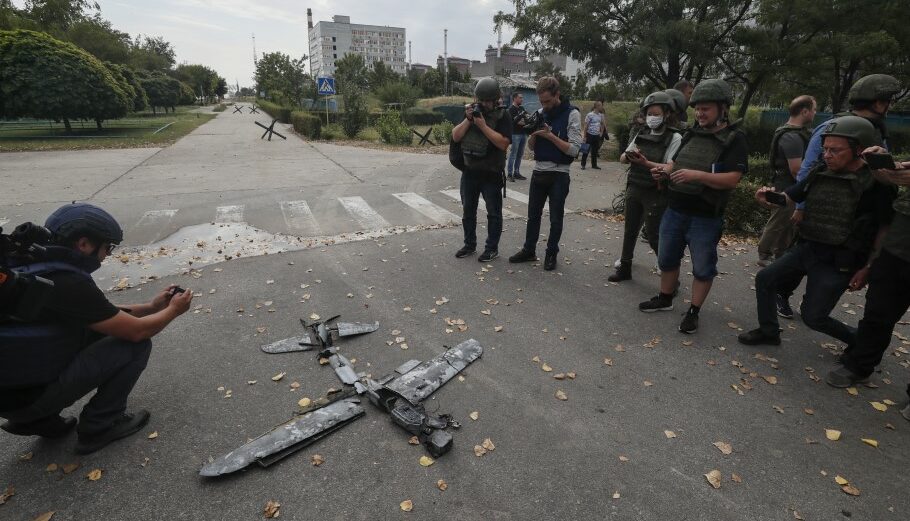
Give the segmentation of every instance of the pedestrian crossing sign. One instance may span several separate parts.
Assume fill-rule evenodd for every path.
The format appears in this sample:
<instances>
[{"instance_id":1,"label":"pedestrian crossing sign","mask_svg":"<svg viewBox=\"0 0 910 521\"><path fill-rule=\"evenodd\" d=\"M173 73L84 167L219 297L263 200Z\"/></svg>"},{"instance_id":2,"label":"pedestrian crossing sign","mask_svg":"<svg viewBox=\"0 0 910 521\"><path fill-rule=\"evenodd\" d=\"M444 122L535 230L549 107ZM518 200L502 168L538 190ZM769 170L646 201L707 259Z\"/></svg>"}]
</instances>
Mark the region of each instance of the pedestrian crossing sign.
<instances>
[{"instance_id":1,"label":"pedestrian crossing sign","mask_svg":"<svg viewBox=\"0 0 910 521\"><path fill-rule=\"evenodd\" d=\"M317 80L318 90L318 94L323 95L336 95L335 82L334 78L323 77L319 77Z\"/></svg>"}]
</instances>

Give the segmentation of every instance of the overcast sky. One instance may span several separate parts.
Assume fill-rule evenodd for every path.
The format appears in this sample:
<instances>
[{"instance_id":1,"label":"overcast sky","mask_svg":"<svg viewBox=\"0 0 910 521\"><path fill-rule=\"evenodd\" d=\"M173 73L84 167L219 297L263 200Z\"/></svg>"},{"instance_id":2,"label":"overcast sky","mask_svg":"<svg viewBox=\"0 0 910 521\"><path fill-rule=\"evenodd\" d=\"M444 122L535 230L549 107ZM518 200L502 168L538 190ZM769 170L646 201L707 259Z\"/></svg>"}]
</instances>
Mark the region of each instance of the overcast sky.
<instances>
[{"instance_id":1,"label":"overcast sky","mask_svg":"<svg viewBox=\"0 0 910 521\"><path fill-rule=\"evenodd\" d=\"M133 35L142 34L165 37L176 50L178 63L198 63L211 66L232 85L251 86L254 69L253 63L252 34L256 36L256 49L260 56L267 52L281 51L295 58L308 53L306 18L306 8L313 9L314 23L324 20L329 21L333 15L349 15L352 23L405 27L407 39L412 41L413 62L435 65L436 56L443 53L443 28L449 29L448 49L450 55L482 60L487 44L496 44L492 18L498 10L512 12L512 3L507 0L304 0L98 0L103 18L111 21L115 28ZM513 33L506 28L503 35L503 42L508 43Z\"/></svg>"}]
</instances>

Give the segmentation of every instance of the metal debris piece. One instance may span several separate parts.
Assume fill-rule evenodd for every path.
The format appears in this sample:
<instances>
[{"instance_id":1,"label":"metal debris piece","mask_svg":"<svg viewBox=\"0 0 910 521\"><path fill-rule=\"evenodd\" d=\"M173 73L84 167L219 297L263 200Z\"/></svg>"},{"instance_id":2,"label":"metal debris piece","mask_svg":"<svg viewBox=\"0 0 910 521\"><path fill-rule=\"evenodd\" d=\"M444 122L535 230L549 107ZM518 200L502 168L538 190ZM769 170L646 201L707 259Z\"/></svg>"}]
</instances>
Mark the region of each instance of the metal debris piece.
<instances>
[{"instance_id":1,"label":"metal debris piece","mask_svg":"<svg viewBox=\"0 0 910 521\"><path fill-rule=\"evenodd\" d=\"M405 374L421 364L422 362L419 360L413 359L404 363L397 368L396 368L395 372L401 375Z\"/></svg>"},{"instance_id":2,"label":"metal debris piece","mask_svg":"<svg viewBox=\"0 0 910 521\"><path fill-rule=\"evenodd\" d=\"M385 385L384 388L408 400L411 404L416 405L429 396L483 354L483 347L474 339L469 339L450 349L438 357L423 363Z\"/></svg>"},{"instance_id":3,"label":"metal debris piece","mask_svg":"<svg viewBox=\"0 0 910 521\"><path fill-rule=\"evenodd\" d=\"M330 434L360 417L365 413L357 398L348 398L307 413L279 426L204 466L200 471L200 475L210 477L228 474L244 468L255 462L266 467Z\"/></svg>"},{"instance_id":4,"label":"metal debris piece","mask_svg":"<svg viewBox=\"0 0 910 521\"><path fill-rule=\"evenodd\" d=\"M373 323L355 322L337 322L336 325L339 337L343 337L369 333L379 330L380 325L378 321Z\"/></svg>"},{"instance_id":5,"label":"metal debris piece","mask_svg":"<svg viewBox=\"0 0 910 521\"><path fill-rule=\"evenodd\" d=\"M351 366L349 360L341 354L334 354L329 357L329 362L342 382L347 385L352 385L357 382L359 378Z\"/></svg>"},{"instance_id":6,"label":"metal debris piece","mask_svg":"<svg viewBox=\"0 0 910 521\"><path fill-rule=\"evenodd\" d=\"M308 351L313 349L312 340L309 334L304 334L303 336L287 338L270 344L261 346L261 350L266 353L271 354L287 353L292 352Z\"/></svg>"}]
</instances>

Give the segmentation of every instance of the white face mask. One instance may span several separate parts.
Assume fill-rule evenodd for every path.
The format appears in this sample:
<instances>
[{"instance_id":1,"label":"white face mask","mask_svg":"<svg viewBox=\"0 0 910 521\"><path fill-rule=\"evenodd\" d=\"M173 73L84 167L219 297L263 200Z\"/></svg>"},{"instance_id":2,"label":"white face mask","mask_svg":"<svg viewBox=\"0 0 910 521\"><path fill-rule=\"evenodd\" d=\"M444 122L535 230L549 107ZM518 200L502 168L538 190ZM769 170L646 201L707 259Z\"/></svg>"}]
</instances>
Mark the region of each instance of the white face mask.
<instances>
[{"instance_id":1,"label":"white face mask","mask_svg":"<svg viewBox=\"0 0 910 521\"><path fill-rule=\"evenodd\" d=\"M650 129L655 129L661 126L664 120L663 116L646 116L646 124Z\"/></svg>"}]
</instances>

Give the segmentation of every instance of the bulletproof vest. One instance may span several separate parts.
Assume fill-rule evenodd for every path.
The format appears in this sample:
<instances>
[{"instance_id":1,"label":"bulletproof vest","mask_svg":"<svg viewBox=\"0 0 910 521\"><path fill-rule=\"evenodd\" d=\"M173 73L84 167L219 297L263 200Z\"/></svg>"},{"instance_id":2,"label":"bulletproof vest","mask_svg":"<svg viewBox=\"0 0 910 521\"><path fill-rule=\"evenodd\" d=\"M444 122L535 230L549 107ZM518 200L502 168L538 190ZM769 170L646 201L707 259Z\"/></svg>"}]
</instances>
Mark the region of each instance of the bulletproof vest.
<instances>
[{"instance_id":1,"label":"bulletproof vest","mask_svg":"<svg viewBox=\"0 0 910 521\"><path fill-rule=\"evenodd\" d=\"M796 183L788 168L782 169L778 166L779 152L780 154L779 145L780 139L789 132L797 132L800 137L803 141L803 153L805 153L806 146L811 138L811 134L807 128L794 125L786 124L777 128L772 138L769 154L769 162L772 172L771 183L777 191L783 191Z\"/></svg>"},{"instance_id":2,"label":"bulletproof vest","mask_svg":"<svg viewBox=\"0 0 910 521\"><path fill-rule=\"evenodd\" d=\"M651 133L649 128L648 132L643 131L635 137L635 143L641 153L652 162L662 162L667 149L672 141L677 130L667 127L663 133L656 135ZM629 177L628 182L635 186L645 188L657 188L657 184L651 175L650 170L645 166L632 163L629 170Z\"/></svg>"},{"instance_id":3,"label":"bulletproof vest","mask_svg":"<svg viewBox=\"0 0 910 521\"><path fill-rule=\"evenodd\" d=\"M493 145L478 127L472 124L468 129L461 143L466 170L481 172L496 173L502 172L505 166L506 152ZM484 118L489 127L495 129L501 118L505 116L506 110L501 106L488 113L484 114Z\"/></svg>"},{"instance_id":4,"label":"bulletproof vest","mask_svg":"<svg viewBox=\"0 0 910 521\"><path fill-rule=\"evenodd\" d=\"M577 107L570 105L566 97L560 105L550 112L544 112L545 122L550 126L552 133L561 139L568 141L568 126L569 116L573 110L578 110ZM574 161L574 157L563 153L551 142L547 139L536 139L534 147L534 155L535 161L544 161L553 162L559 164L569 164Z\"/></svg>"},{"instance_id":5,"label":"bulletproof vest","mask_svg":"<svg viewBox=\"0 0 910 521\"><path fill-rule=\"evenodd\" d=\"M690 169L708 172L712 172L712 167L732 142L740 131L736 127L739 122L735 122L715 133L694 126L686 131L674 164L674 169ZM670 190L680 193L697 196L714 206L718 214L723 209L731 191L715 189L696 181L685 183L675 183L671 181L669 185ZM729 164L724 166L729 169Z\"/></svg>"},{"instance_id":6,"label":"bulletproof vest","mask_svg":"<svg viewBox=\"0 0 910 521\"><path fill-rule=\"evenodd\" d=\"M844 246L855 249L848 241L865 218L856 215L857 207L864 192L873 186L875 180L870 170L865 166L855 172L831 172L823 165L819 165L809 173L806 189L807 195L805 202L805 216L799 227L799 235L804 239L834 246Z\"/></svg>"}]
</instances>

